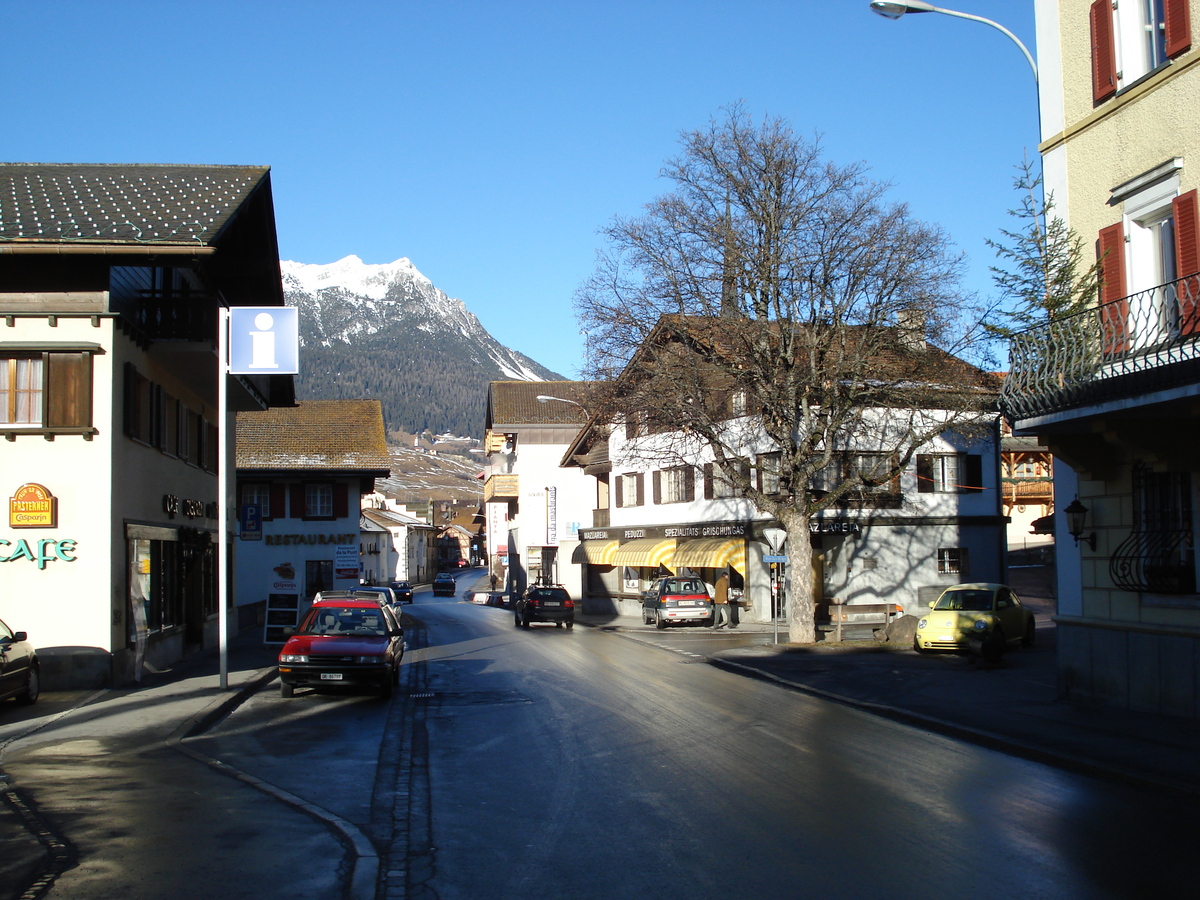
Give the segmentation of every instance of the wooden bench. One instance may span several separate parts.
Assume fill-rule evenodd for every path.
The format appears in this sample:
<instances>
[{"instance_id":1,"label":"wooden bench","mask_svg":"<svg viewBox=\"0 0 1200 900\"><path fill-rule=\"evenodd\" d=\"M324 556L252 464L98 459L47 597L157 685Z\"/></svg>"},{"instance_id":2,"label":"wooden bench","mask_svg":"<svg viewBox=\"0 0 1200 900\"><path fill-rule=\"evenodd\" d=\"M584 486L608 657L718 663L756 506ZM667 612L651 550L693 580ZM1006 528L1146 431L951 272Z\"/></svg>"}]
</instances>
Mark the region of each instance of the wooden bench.
<instances>
[{"instance_id":1,"label":"wooden bench","mask_svg":"<svg viewBox=\"0 0 1200 900\"><path fill-rule=\"evenodd\" d=\"M846 604L831 602L828 605L828 616L829 624L825 629L834 631L835 639L840 642L843 638L843 627L848 626L870 625L874 631L877 627L886 627L890 622L893 615L903 615L903 607L892 603L858 603Z\"/></svg>"}]
</instances>

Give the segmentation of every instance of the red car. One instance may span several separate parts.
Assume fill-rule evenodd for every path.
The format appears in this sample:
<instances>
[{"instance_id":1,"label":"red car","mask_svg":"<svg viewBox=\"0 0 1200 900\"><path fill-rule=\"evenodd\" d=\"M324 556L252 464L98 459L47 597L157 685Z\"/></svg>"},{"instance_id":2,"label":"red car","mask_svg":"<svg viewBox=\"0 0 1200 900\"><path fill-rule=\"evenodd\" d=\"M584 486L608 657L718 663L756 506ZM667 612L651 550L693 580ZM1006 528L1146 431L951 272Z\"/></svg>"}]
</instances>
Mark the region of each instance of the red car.
<instances>
[{"instance_id":1,"label":"red car","mask_svg":"<svg viewBox=\"0 0 1200 900\"><path fill-rule=\"evenodd\" d=\"M390 698L399 679L399 669L404 651L404 631L390 608L364 596L360 598L317 599L298 627L289 637L278 657L282 697L292 697L296 686L318 688L341 687L369 687Z\"/></svg>"}]
</instances>

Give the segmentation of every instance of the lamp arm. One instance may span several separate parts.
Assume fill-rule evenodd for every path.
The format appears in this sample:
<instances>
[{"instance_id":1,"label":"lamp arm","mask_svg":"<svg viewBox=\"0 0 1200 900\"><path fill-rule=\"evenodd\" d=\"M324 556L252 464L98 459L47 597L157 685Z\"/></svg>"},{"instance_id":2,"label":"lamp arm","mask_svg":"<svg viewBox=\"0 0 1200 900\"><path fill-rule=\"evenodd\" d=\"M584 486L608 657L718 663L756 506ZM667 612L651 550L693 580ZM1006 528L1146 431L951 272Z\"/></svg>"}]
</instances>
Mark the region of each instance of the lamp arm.
<instances>
[{"instance_id":1,"label":"lamp arm","mask_svg":"<svg viewBox=\"0 0 1200 900\"><path fill-rule=\"evenodd\" d=\"M1031 54L1022 41L1009 30L995 21L975 15L938 7L933 7L931 11L982 23L991 26L1004 34L1017 45L1029 63L1035 79L1035 84L1039 79L1037 67Z\"/></svg>"}]
</instances>

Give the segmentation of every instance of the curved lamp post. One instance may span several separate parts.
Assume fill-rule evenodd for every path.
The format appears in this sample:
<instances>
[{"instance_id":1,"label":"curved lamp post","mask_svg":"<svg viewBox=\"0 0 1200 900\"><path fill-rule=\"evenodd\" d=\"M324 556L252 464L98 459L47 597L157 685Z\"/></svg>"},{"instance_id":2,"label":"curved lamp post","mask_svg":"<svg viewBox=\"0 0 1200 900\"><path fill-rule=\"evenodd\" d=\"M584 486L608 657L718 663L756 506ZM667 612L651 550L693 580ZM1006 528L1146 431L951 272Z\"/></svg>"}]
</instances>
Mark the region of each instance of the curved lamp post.
<instances>
[{"instance_id":1,"label":"curved lamp post","mask_svg":"<svg viewBox=\"0 0 1200 900\"><path fill-rule=\"evenodd\" d=\"M1034 59L1023 43L1010 31L996 22L979 16L934 6L921 0L872 0L870 7L873 12L886 18L897 19L909 13L939 13L982 23L999 30L1017 45L1029 63L1036 83L1038 82L1038 72Z\"/></svg>"}]
</instances>

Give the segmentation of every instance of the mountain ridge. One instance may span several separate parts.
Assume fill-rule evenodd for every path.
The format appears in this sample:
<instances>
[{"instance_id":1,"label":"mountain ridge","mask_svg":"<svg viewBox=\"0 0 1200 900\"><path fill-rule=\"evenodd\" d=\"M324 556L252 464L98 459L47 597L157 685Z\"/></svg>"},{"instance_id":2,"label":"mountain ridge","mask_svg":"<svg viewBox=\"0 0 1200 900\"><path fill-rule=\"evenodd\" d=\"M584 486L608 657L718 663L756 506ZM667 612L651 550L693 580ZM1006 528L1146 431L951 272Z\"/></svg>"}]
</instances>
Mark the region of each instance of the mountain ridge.
<instances>
[{"instance_id":1,"label":"mountain ridge","mask_svg":"<svg viewBox=\"0 0 1200 900\"><path fill-rule=\"evenodd\" d=\"M295 382L299 399L381 399L387 432L482 435L488 383L497 380L559 380L563 377L495 340L462 301L444 294L405 257L386 264L368 264L353 254L328 265L280 261L285 300L300 311L301 371Z\"/></svg>"}]
</instances>

